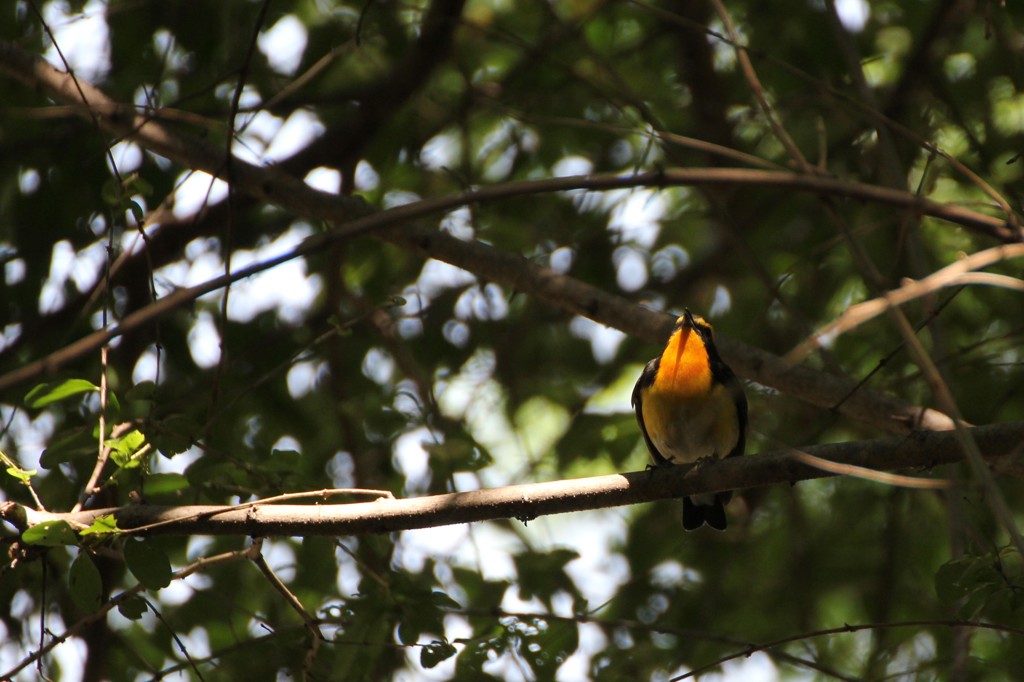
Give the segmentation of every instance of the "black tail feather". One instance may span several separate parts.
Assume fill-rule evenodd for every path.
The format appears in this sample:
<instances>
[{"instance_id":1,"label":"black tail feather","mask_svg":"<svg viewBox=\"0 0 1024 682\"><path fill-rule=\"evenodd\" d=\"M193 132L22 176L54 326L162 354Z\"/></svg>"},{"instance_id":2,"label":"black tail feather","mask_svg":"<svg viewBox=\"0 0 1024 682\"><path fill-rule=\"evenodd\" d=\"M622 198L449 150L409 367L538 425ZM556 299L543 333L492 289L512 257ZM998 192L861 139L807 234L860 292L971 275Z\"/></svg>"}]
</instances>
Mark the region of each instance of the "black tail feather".
<instances>
[{"instance_id":1,"label":"black tail feather","mask_svg":"<svg viewBox=\"0 0 1024 682\"><path fill-rule=\"evenodd\" d=\"M692 531L706 525L716 530L723 531L727 529L727 521L724 508L724 504L730 499L731 493L716 495L713 503L709 505L699 505L694 503L690 497L683 497L683 510L682 519L684 530Z\"/></svg>"}]
</instances>

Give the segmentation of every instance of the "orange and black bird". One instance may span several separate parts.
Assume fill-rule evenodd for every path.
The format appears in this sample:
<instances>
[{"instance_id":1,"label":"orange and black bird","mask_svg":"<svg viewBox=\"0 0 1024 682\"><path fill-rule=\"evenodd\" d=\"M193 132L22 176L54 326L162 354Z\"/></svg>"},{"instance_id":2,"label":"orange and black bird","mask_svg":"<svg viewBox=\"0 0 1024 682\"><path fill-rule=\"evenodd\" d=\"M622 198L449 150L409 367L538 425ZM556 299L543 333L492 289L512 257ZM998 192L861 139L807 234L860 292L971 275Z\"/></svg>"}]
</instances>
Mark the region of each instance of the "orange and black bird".
<instances>
[{"instance_id":1,"label":"orange and black bird","mask_svg":"<svg viewBox=\"0 0 1024 682\"><path fill-rule=\"evenodd\" d=\"M712 325L685 308L683 316L679 317L662 353L648 362L634 388L631 403L654 465L692 463L714 458L738 456L744 454L747 419L747 402L738 378L720 357L714 343ZM694 530L706 524L717 530L725 530L727 524L724 507L733 494L729 491L683 498L683 526L685 530Z\"/></svg>"}]
</instances>

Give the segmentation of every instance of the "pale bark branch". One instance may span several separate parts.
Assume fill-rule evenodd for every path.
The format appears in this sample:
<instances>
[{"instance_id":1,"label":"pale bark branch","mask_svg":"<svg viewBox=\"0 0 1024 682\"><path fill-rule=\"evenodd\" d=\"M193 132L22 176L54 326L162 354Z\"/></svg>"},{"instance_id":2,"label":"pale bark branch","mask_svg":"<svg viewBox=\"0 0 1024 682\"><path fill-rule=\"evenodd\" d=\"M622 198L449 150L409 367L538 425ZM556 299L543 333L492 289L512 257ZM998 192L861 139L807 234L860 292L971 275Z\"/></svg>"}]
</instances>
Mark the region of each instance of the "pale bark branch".
<instances>
[{"instance_id":1,"label":"pale bark branch","mask_svg":"<svg viewBox=\"0 0 1024 682\"><path fill-rule=\"evenodd\" d=\"M140 505L66 513L43 512L7 503L3 516L22 528L46 521L63 520L78 528L90 525L97 517L113 514L122 530L140 529L137 534L289 536L334 536L382 533L508 518L526 521L545 515L628 505L707 492L759 487L832 476L830 472L804 464L788 450L722 460L699 468L684 466L579 479L527 484L409 499L387 499L351 504L299 505L255 504L249 507ZM951 432L918 432L908 436L812 446L801 449L815 457L850 466L876 470L925 471L937 466L964 460L957 435ZM1024 445L1024 420L969 429L969 433L987 459L1020 455Z\"/></svg>"}]
</instances>

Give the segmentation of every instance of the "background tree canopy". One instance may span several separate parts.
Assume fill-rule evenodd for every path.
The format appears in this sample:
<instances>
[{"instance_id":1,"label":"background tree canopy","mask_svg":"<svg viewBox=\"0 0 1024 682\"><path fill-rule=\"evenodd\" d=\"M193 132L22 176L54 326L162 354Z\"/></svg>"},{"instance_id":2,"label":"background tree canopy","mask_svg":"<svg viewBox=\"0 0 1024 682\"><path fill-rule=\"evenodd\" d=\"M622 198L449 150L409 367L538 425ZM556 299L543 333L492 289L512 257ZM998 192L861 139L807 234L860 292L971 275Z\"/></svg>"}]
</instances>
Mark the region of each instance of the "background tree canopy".
<instances>
[{"instance_id":1,"label":"background tree canopy","mask_svg":"<svg viewBox=\"0 0 1024 682\"><path fill-rule=\"evenodd\" d=\"M3 268L0 352L5 566L0 577L0 678L85 680L192 679L666 680L715 670L729 679L1014 679L1023 668L1020 451L1024 438L1020 200L1024 122L1024 11L1018 3L749 0L639 2L458 0L103 2L4 2L0 31L0 239ZM483 523L451 525L450 509L428 511L426 529L333 536L305 527L262 540L240 533L126 533L106 515L90 527L34 522L34 513L159 505L234 505L291 493L358 487L410 498L642 470L648 460L628 400L635 379L665 337L667 317L687 306L714 321L724 357L745 381L750 408L747 458L707 485L745 485L728 508L729 532L681 532L678 501L585 505L566 492L565 508L603 507L531 519L530 500ZM803 450L836 442L871 467L791 485L746 473L759 452ZM897 460L926 431L950 430L947 450ZM382 493L286 498L295 505L371 501ZM960 422L1004 428L1002 446L954 429ZM886 480L871 471L896 467L905 478Z\"/></svg>"}]
</instances>

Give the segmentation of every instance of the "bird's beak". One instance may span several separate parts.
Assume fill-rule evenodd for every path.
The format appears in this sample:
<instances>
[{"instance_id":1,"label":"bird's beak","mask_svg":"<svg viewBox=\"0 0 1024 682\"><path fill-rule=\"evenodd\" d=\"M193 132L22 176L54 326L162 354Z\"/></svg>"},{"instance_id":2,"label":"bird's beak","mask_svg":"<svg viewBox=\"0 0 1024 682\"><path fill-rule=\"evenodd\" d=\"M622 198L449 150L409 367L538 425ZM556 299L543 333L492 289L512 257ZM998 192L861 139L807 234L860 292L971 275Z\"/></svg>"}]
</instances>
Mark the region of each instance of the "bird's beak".
<instances>
[{"instance_id":1,"label":"bird's beak","mask_svg":"<svg viewBox=\"0 0 1024 682\"><path fill-rule=\"evenodd\" d=\"M688 308L684 308L684 317L688 326L691 328L695 328L695 323L692 312Z\"/></svg>"}]
</instances>

